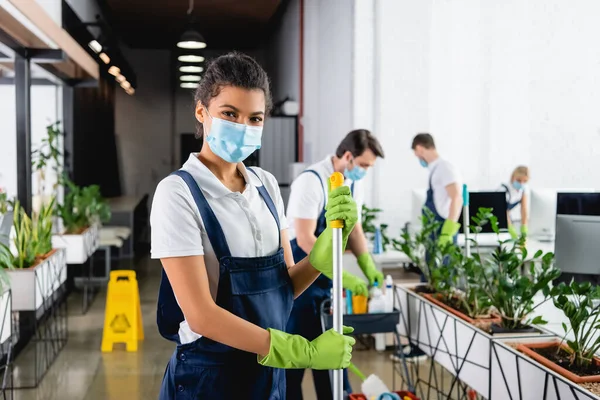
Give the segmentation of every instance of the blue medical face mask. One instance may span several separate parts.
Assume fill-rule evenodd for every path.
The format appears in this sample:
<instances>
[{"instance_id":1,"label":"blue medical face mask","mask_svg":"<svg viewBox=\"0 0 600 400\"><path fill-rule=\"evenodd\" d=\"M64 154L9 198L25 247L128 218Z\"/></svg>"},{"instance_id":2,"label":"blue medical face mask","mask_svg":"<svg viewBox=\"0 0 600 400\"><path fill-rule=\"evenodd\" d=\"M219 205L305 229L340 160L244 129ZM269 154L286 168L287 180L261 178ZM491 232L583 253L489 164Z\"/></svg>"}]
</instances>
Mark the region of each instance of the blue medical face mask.
<instances>
[{"instance_id":1,"label":"blue medical face mask","mask_svg":"<svg viewBox=\"0 0 600 400\"><path fill-rule=\"evenodd\" d=\"M419 159L419 162L422 167L427 168L428 166L428 162L423 159Z\"/></svg>"},{"instance_id":2,"label":"blue medical face mask","mask_svg":"<svg viewBox=\"0 0 600 400\"><path fill-rule=\"evenodd\" d=\"M354 166L351 170L345 169L344 176L349 179L353 181L358 181L362 179L366 176L367 170L357 165L354 165Z\"/></svg>"},{"instance_id":3,"label":"blue medical face mask","mask_svg":"<svg viewBox=\"0 0 600 400\"><path fill-rule=\"evenodd\" d=\"M206 140L212 152L224 160L231 163L238 163L243 161L255 151L261 148L261 142L263 126L250 126L212 117L205 108L212 122Z\"/></svg>"},{"instance_id":4,"label":"blue medical face mask","mask_svg":"<svg viewBox=\"0 0 600 400\"><path fill-rule=\"evenodd\" d=\"M515 180L515 181L512 182L513 187L517 190L524 190L526 187L526 185L521 183L521 182Z\"/></svg>"}]
</instances>

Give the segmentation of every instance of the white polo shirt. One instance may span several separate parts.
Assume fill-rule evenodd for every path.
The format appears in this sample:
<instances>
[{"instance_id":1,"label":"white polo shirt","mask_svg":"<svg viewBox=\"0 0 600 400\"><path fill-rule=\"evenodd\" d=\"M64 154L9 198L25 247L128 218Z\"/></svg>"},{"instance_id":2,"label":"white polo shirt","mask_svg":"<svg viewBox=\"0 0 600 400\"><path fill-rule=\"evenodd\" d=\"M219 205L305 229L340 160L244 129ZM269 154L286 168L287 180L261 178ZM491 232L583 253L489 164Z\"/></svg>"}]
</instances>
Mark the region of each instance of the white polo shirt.
<instances>
[{"instance_id":1,"label":"white polo shirt","mask_svg":"<svg viewBox=\"0 0 600 400\"><path fill-rule=\"evenodd\" d=\"M238 163L238 169L244 177L247 183L243 193L233 192L226 188L197 157L197 153L192 153L182 168L191 174L200 187L221 226L232 256L237 257L258 257L271 255L277 252L280 246L278 229L274 218L256 188L264 184L276 207L282 230L289 228L278 183L273 175L257 167L251 168L259 175L260 181L252 172L247 171L243 163ZM219 277L219 264L209 240L200 213L186 184L180 176L170 175L162 180L158 185L154 195L150 218L151 230L151 257L154 259L203 255L206 267L212 298L216 299ZM195 340L201 336L191 331L186 321L181 323L179 332L181 343L187 343Z\"/></svg>"},{"instance_id":2,"label":"white polo shirt","mask_svg":"<svg viewBox=\"0 0 600 400\"><path fill-rule=\"evenodd\" d=\"M327 182L334 170L332 159L334 155L328 155L325 159L310 166L307 170L313 170L317 172L321 178L321 183L313 173L305 172L299 175L292 183L287 209L287 214L289 221L289 233L290 239L295 239L296 235L294 223L294 219L310 219L317 220L323 209L326 203L327 199L323 193L327 193L328 187ZM364 202L364 184L363 180L354 182L354 193L353 197L358 206L359 222L361 217L361 209ZM351 187L353 180L346 179L344 185Z\"/></svg>"},{"instance_id":3,"label":"white polo shirt","mask_svg":"<svg viewBox=\"0 0 600 400\"><path fill-rule=\"evenodd\" d=\"M449 216L451 201L446 189L447 186L453 183L457 183L459 187L459 190L462 190L462 179L457 169L448 161L439 157L428 165L429 172L428 185L428 189L430 181L433 191L434 203L437 211L440 216L445 219Z\"/></svg>"}]
</instances>

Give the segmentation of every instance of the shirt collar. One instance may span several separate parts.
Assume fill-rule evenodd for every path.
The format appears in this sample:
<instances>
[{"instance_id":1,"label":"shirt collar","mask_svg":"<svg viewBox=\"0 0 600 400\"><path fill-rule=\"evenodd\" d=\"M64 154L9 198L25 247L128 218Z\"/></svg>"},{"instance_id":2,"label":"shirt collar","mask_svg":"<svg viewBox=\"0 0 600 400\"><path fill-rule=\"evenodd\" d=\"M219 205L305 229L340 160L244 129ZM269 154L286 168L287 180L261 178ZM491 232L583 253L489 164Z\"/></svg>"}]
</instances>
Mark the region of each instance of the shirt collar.
<instances>
[{"instance_id":1,"label":"shirt collar","mask_svg":"<svg viewBox=\"0 0 600 400\"><path fill-rule=\"evenodd\" d=\"M183 169L190 172L202 190L213 198L220 198L234 193L226 187L200 160L198 157L198 153L191 153L188 159L183 166ZM244 178L246 182L245 194L250 186L259 186L261 185L257 177L253 174L249 174L244 164L242 163L238 163L237 168Z\"/></svg>"}]
</instances>

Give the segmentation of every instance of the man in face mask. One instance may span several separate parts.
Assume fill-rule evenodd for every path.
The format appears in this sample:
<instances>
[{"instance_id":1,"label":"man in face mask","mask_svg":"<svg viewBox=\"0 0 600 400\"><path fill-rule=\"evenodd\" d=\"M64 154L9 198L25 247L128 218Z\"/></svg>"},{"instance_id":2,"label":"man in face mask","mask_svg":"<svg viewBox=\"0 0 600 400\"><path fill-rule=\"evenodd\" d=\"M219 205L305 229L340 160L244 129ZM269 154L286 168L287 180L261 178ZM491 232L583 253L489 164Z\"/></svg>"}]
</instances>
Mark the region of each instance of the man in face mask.
<instances>
[{"instance_id":1,"label":"man in face mask","mask_svg":"<svg viewBox=\"0 0 600 400\"><path fill-rule=\"evenodd\" d=\"M289 231L295 262L299 261L309 254L319 235L326 228L325 213L329 177L334 172L340 172L346 177L345 184L351 187L354 200L360 210L364 201L364 184L362 180L379 157L384 158L384 153L379 142L368 130L360 129L349 132L339 145L334 155L329 155L323 160L309 167L293 181L287 209L287 215L290 227ZM288 324L288 332L302 335L307 338L317 337L322 331L319 314L321 304L325 299L329 299L332 282L322 274L304 293L295 300ZM361 223L359 213L359 220L349 238L347 248L353 252L363 273L372 286L376 281L380 288L383 284L384 276L376 267L368 250L366 238ZM304 370L288 370L286 375L287 383L287 400L302 399L301 385ZM332 398L328 371L313 370L313 377L317 394L319 400ZM343 286L357 295L361 294L368 295L365 281L344 271ZM351 391L345 371L345 390Z\"/></svg>"}]
</instances>

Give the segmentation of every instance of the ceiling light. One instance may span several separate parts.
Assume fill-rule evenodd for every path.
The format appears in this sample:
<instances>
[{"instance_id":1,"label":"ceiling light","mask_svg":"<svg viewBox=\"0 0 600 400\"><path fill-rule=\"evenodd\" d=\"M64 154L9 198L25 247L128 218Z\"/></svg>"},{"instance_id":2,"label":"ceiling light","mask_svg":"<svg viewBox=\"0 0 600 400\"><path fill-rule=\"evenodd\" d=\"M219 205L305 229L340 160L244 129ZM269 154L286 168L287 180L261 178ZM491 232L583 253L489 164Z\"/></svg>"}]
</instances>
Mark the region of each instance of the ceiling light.
<instances>
[{"instance_id":1,"label":"ceiling light","mask_svg":"<svg viewBox=\"0 0 600 400\"><path fill-rule=\"evenodd\" d=\"M198 87L199 85L198 83L186 82L182 82L180 85L181 88L192 89L194 89Z\"/></svg>"},{"instance_id":2,"label":"ceiling light","mask_svg":"<svg viewBox=\"0 0 600 400\"><path fill-rule=\"evenodd\" d=\"M197 75L182 75L180 78L181 81L188 82L199 82L201 79L201 77Z\"/></svg>"},{"instance_id":3,"label":"ceiling light","mask_svg":"<svg viewBox=\"0 0 600 400\"><path fill-rule=\"evenodd\" d=\"M110 62L110 57L105 53L103 52L99 54L100 59L106 64L109 64Z\"/></svg>"},{"instance_id":4,"label":"ceiling light","mask_svg":"<svg viewBox=\"0 0 600 400\"><path fill-rule=\"evenodd\" d=\"M177 44L177 47L187 49L202 49L207 46L205 41L203 37L199 32L192 28L190 28L184 32L181 38Z\"/></svg>"},{"instance_id":5,"label":"ceiling light","mask_svg":"<svg viewBox=\"0 0 600 400\"><path fill-rule=\"evenodd\" d=\"M204 69L203 67L191 65L184 65L186 66L181 66L179 69L180 72L187 73L199 73L203 71Z\"/></svg>"},{"instance_id":6,"label":"ceiling light","mask_svg":"<svg viewBox=\"0 0 600 400\"><path fill-rule=\"evenodd\" d=\"M120 75L120 68L117 67L113 65L108 69L108 73L116 77Z\"/></svg>"},{"instance_id":7,"label":"ceiling light","mask_svg":"<svg viewBox=\"0 0 600 400\"><path fill-rule=\"evenodd\" d=\"M177 59L181 62L188 62L193 63L198 62L202 62L206 59L202 56L188 54L184 55L180 55Z\"/></svg>"},{"instance_id":8,"label":"ceiling light","mask_svg":"<svg viewBox=\"0 0 600 400\"><path fill-rule=\"evenodd\" d=\"M122 82L126 81L126 77L123 75L120 74L115 77L117 78L115 78L118 83L122 83Z\"/></svg>"},{"instance_id":9,"label":"ceiling light","mask_svg":"<svg viewBox=\"0 0 600 400\"><path fill-rule=\"evenodd\" d=\"M88 45L95 53L99 53L101 52L103 47L102 46L97 40L91 40Z\"/></svg>"},{"instance_id":10,"label":"ceiling light","mask_svg":"<svg viewBox=\"0 0 600 400\"><path fill-rule=\"evenodd\" d=\"M131 88L131 84L126 80L122 82L120 86L124 89L126 90L130 88Z\"/></svg>"}]
</instances>

